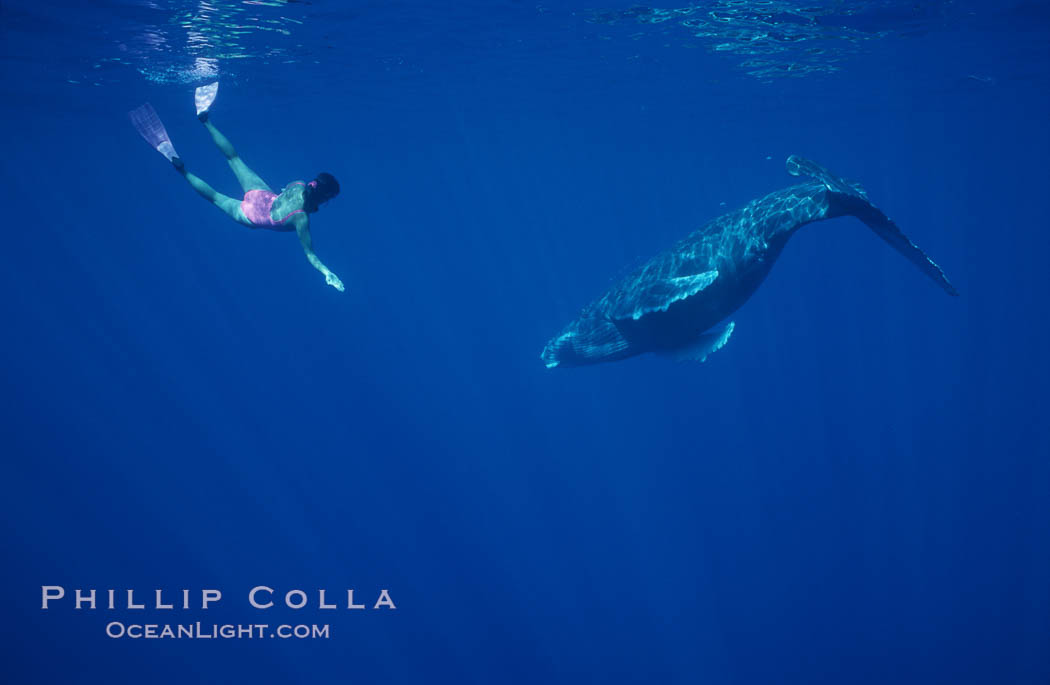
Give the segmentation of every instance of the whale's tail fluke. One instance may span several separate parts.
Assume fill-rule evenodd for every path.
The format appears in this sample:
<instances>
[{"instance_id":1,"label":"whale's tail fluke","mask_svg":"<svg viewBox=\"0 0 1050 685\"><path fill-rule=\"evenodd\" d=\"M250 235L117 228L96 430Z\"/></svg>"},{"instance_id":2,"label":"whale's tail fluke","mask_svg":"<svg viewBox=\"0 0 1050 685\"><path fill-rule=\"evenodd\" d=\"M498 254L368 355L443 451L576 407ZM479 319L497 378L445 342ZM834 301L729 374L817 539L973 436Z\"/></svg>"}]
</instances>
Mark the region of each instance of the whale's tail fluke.
<instances>
[{"instance_id":1,"label":"whale's tail fluke","mask_svg":"<svg viewBox=\"0 0 1050 685\"><path fill-rule=\"evenodd\" d=\"M834 199L842 213L854 216L862 221L886 242L904 256L951 295L956 296L960 294L948 279L941 268L903 233L897 225L878 208L865 199L853 196L838 196Z\"/></svg>"},{"instance_id":2,"label":"whale's tail fluke","mask_svg":"<svg viewBox=\"0 0 1050 685\"><path fill-rule=\"evenodd\" d=\"M793 155L787 159L787 171L794 176L806 175L811 176L825 185L830 192L834 215L851 215L862 221L885 241L910 261L951 295L959 294L939 266L905 235L894 222L868 200L866 192L857 185L848 183L814 162Z\"/></svg>"}]
</instances>

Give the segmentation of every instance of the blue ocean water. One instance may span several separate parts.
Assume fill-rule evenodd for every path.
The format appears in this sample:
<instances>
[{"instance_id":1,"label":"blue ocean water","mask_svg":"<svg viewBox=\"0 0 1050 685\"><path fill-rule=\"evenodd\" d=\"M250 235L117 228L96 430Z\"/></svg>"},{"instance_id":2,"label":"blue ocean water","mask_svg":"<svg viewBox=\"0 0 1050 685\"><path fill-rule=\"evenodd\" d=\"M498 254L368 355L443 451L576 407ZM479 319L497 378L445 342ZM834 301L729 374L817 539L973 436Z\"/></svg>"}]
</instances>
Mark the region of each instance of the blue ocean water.
<instances>
[{"instance_id":1,"label":"blue ocean water","mask_svg":"<svg viewBox=\"0 0 1050 685\"><path fill-rule=\"evenodd\" d=\"M1036 0L985 2L710 0L656 8L606 0L553 2L234 2L227 0L71 3L12 1L0 8L6 134L2 169L8 229L0 263L2 352L4 683L362 682L1050 683L1050 361L1047 189L1050 178L1050 5ZM854 181L943 267L962 295L951 299L859 222L847 217L806 227L790 242L766 282L736 316L732 341L701 365L648 356L581 369L545 369L538 356L547 340L628 269L720 214L795 181L783 169L788 154L809 156ZM339 294L305 260L294 235L244 229L201 200L131 128L126 112L151 101L188 168L232 196L239 186L193 113L193 87L220 80L212 120L272 187L331 171L343 192L311 219L316 252L348 286ZM110 624L327 624L328 639L137 639L106 636ZM191 590L192 609L155 609L153 592ZM343 603L347 588L368 610L319 609L318 588ZM99 609L74 609L73 590L98 588ZM279 606L253 610L249 590L269 586ZM300 611L281 606L285 592L302 589L310 600ZM42 610L42 586L62 586L68 596ZM220 589L222 602L200 611L200 590ZM385 588L397 609L371 608ZM106 589L117 589L117 609L102 608ZM122 604L129 588L147 609Z\"/></svg>"}]
</instances>

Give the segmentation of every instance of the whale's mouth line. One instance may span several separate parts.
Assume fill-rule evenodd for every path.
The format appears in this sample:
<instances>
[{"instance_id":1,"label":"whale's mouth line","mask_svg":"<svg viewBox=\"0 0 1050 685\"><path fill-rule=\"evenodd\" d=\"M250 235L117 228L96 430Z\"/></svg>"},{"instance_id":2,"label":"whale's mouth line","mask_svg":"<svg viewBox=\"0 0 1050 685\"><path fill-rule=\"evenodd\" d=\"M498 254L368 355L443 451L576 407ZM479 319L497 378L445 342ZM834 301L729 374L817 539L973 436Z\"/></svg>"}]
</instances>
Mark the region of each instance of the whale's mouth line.
<instances>
[{"instance_id":1,"label":"whale's mouth line","mask_svg":"<svg viewBox=\"0 0 1050 685\"><path fill-rule=\"evenodd\" d=\"M555 338L551 339L545 346L540 356L547 369L555 368L561 363L558 357L558 353L561 343L572 335L563 333Z\"/></svg>"}]
</instances>

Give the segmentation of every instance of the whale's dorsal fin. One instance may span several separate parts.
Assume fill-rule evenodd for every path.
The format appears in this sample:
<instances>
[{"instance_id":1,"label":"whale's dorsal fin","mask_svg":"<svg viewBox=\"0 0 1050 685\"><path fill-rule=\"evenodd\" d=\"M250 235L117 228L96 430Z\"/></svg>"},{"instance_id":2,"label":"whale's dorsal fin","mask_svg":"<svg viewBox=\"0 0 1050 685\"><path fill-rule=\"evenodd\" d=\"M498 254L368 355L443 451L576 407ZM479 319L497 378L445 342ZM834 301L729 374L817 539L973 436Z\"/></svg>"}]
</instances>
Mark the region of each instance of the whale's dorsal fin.
<instances>
[{"instance_id":1,"label":"whale's dorsal fin","mask_svg":"<svg viewBox=\"0 0 1050 685\"><path fill-rule=\"evenodd\" d=\"M708 356L726 345L735 327L735 322L730 322L724 326L713 330L700 336L696 341L686 346L662 352L665 356L669 356L678 361L694 361L705 362Z\"/></svg>"},{"instance_id":2,"label":"whale's dorsal fin","mask_svg":"<svg viewBox=\"0 0 1050 685\"><path fill-rule=\"evenodd\" d=\"M618 320L630 319L637 320L648 314L665 311L676 302L693 296L705 289L717 279L719 271L714 270L695 274L676 277L648 278L638 286L630 299L624 302L630 305L617 307L611 312L611 318Z\"/></svg>"},{"instance_id":3,"label":"whale's dorsal fin","mask_svg":"<svg viewBox=\"0 0 1050 685\"><path fill-rule=\"evenodd\" d=\"M822 183L831 191L867 200L867 192L858 184L849 182L835 175L825 168L813 161L792 154L786 161L786 166L788 173L794 176L809 176Z\"/></svg>"}]
</instances>

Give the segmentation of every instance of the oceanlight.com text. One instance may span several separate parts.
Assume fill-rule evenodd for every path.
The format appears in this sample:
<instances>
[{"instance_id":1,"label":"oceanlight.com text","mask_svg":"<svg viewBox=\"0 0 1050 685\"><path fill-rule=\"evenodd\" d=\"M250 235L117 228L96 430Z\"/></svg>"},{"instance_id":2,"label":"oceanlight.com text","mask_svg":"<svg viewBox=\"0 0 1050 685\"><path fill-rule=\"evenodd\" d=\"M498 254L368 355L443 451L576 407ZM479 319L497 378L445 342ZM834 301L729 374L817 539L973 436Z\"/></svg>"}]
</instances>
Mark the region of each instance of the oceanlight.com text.
<instances>
[{"instance_id":1,"label":"oceanlight.com text","mask_svg":"<svg viewBox=\"0 0 1050 685\"><path fill-rule=\"evenodd\" d=\"M115 621L107 624L105 630L107 636L114 639L313 639L330 639L330 626L326 624L273 625L269 624L203 624L199 622L183 624L154 624L124 623Z\"/></svg>"}]
</instances>

